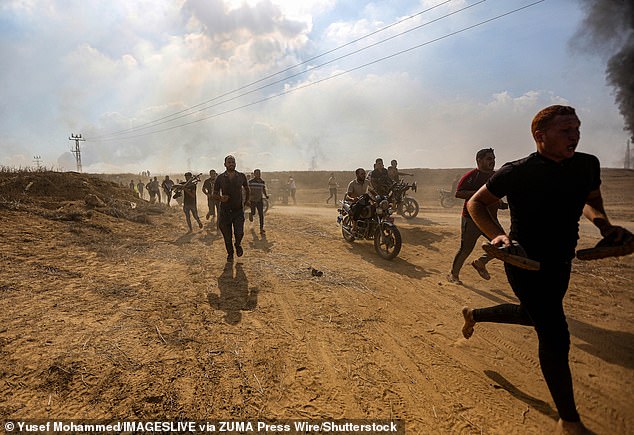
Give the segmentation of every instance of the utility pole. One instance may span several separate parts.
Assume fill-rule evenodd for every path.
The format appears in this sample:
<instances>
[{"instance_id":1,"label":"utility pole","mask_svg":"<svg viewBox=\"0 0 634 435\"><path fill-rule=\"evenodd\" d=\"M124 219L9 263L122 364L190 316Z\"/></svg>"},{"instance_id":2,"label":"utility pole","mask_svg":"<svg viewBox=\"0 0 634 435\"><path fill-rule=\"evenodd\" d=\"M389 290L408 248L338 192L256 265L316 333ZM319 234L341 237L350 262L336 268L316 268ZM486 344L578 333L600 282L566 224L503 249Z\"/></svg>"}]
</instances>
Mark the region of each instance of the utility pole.
<instances>
[{"instance_id":1,"label":"utility pole","mask_svg":"<svg viewBox=\"0 0 634 435\"><path fill-rule=\"evenodd\" d=\"M75 149L71 148L71 152L75 154L77 165L77 171L81 173L82 171L81 156L80 145L80 141L85 141L85 139L83 139L81 134L77 135L73 134L72 133L68 140L74 140L75 142Z\"/></svg>"},{"instance_id":2,"label":"utility pole","mask_svg":"<svg viewBox=\"0 0 634 435\"><path fill-rule=\"evenodd\" d=\"M39 171L41 168L40 161L41 163L41 156L37 155L36 155L32 158L34 158L34 163L36 163L37 170Z\"/></svg>"},{"instance_id":3,"label":"utility pole","mask_svg":"<svg viewBox=\"0 0 634 435\"><path fill-rule=\"evenodd\" d=\"M630 144L630 140L628 139L627 143L625 159L625 169L630 169L631 167L631 163Z\"/></svg>"}]
</instances>

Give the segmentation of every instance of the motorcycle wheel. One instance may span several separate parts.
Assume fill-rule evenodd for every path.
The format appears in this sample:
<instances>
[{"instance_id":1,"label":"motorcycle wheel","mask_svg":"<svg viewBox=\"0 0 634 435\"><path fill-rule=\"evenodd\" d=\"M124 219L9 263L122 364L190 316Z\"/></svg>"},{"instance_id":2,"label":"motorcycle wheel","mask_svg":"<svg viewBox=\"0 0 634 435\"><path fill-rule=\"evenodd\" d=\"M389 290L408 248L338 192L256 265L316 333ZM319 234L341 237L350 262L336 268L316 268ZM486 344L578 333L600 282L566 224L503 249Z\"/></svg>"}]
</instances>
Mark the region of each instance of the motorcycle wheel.
<instances>
[{"instance_id":1,"label":"motorcycle wheel","mask_svg":"<svg viewBox=\"0 0 634 435\"><path fill-rule=\"evenodd\" d=\"M452 208L455 204L456 202L454 198L448 197L444 196L446 197L441 197L440 202L441 202L441 206L445 208Z\"/></svg>"},{"instance_id":2,"label":"motorcycle wheel","mask_svg":"<svg viewBox=\"0 0 634 435\"><path fill-rule=\"evenodd\" d=\"M344 239L345 240L350 243L352 243L355 239L351 232L351 227L352 225L350 216L345 216L343 219L341 224L342 228L342 235Z\"/></svg>"},{"instance_id":3,"label":"motorcycle wheel","mask_svg":"<svg viewBox=\"0 0 634 435\"><path fill-rule=\"evenodd\" d=\"M374 246L377 253L383 258L387 260L391 260L399 254L402 245L402 241L400 232L396 226L383 224L380 228L377 229L374 239Z\"/></svg>"},{"instance_id":4,"label":"motorcycle wheel","mask_svg":"<svg viewBox=\"0 0 634 435\"><path fill-rule=\"evenodd\" d=\"M404 199L402 206L402 216L407 219L413 219L418 215L419 211L419 205L415 199L408 197Z\"/></svg>"}]
</instances>

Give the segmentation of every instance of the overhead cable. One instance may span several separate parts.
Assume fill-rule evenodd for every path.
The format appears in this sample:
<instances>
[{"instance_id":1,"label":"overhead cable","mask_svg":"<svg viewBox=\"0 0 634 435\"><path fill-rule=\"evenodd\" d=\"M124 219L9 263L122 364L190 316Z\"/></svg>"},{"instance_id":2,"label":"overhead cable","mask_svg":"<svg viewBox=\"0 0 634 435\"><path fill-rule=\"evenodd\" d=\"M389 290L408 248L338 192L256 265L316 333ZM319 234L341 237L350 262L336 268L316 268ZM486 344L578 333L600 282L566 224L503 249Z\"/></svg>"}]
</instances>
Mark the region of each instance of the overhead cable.
<instances>
[{"instance_id":1,"label":"overhead cable","mask_svg":"<svg viewBox=\"0 0 634 435\"><path fill-rule=\"evenodd\" d=\"M266 97L220 112L188 122L141 134L130 136L100 140L100 141L123 140L133 139L164 132L198 123L213 118L221 116L265 102L324 82L367 67L393 58L450 37L463 33L467 31L521 11L542 3L547 0L539 0L534 2L469 26L465 27L461 29L396 52L350 69L340 72L319 80L301 85L284 91L277 94Z\"/></svg>"},{"instance_id":2,"label":"overhead cable","mask_svg":"<svg viewBox=\"0 0 634 435\"><path fill-rule=\"evenodd\" d=\"M93 139L116 135L142 129L151 127L154 124L162 124L166 122L160 122L184 113L201 106L240 91L284 73L346 47L370 37L423 14L455 0L445 0L445 1L418 12L400 20L341 45L332 49L276 72L217 96L205 101L165 116L140 124L136 126L95 137ZM288 79L288 77L267 85L267 87ZM262 89L262 87L255 89L255 91ZM483 0L477 3L481 3L487 0ZM175 120L183 117L178 116ZM297 75L295 73L291 78ZM246 95L242 93L240 96ZM354 52L349 55L355 54ZM197 113L198 111L191 113Z\"/></svg>"}]
</instances>

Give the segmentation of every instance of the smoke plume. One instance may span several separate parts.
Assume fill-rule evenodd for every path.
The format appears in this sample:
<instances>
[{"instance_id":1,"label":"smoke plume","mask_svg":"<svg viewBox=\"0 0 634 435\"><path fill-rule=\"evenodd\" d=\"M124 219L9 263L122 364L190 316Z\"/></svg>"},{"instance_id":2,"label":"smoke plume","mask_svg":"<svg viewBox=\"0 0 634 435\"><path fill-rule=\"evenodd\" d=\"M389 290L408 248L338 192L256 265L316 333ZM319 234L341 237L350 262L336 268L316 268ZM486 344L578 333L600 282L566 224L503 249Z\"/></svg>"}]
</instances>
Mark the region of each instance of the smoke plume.
<instances>
[{"instance_id":1,"label":"smoke plume","mask_svg":"<svg viewBox=\"0 0 634 435\"><path fill-rule=\"evenodd\" d=\"M587 43L587 47L609 56L606 69L606 80L615 89L615 100L625 121L625 128L634 138L634 2L630 0L584 0L584 4L587 14L580 29L576 32L573 46L577 46L578 42L582 41Z\"/></svg>"}]
</instances>

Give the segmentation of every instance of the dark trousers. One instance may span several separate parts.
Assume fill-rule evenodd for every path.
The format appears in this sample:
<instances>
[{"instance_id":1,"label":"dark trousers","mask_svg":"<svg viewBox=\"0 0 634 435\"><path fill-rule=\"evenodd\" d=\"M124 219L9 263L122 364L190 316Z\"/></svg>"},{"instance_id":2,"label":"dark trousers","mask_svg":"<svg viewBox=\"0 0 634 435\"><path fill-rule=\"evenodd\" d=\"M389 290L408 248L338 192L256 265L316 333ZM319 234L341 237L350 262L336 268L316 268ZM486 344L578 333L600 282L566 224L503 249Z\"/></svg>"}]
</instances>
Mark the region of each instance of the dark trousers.
<instances>
[{"instance_id":1,"label":"dark trousers","mask_svg":"<svg viewBox=\"0 0 634 435\"><path fill-rule=\"evenodd\" d=\"M244 233L244 212L243 208L232 210L228 210L221 207L219 211L219 222L218 220L220 231L222 232L225 243L226 250L228 254L234 254L233 239L235 236L235 246L240 246Z\"/></svg>"},{"instance_id":2,"label":"dark trousers","mask_svg":"<svg viewBox=\"0 0 634 435\"><path fill-rule=\"evenodd\" d=\"M481 236L486 237L470 217L466 217L462 216L461 225L461 242L460 247L454 258L451 271L452 275L459 276L460 271L464 263L473 250L479 237ZM482 251L482 255L478 259L485 264L492 259L487 254Z\"/></svg>"},{"instance_id":3,"label":"dark trousers","mask_svg":"<svg viewBox=\"0 0 634 435\"><path fill-rule=\"evenodd\" d=\"M563 307L563 299L568 287L571 269L571 263L542 263L540 271L529 271L505 264L508 281L521 304L504 304L492 307L473 310L473 317L476 322L487 322L515 324L533 326L537 332L539 344L539 358L542 372L561 418L567 421L579 421L574 398L572 379L568 361L570 337Z\"/></svg>"},{"instance_id":4,"label":"dark trousers","mask_svg":"<svg viewBox=\"0 0 634 435\"><path fill-rule=\"evenodd\" d=\"M259 219L259 226L261 231L264 227L264 217L263 204L263 200L262 202L261 200L256 202L252 201L251 204L251 215L255 215L255 211L257 210L258 215Z\"/></svg>"}]
</instances>

